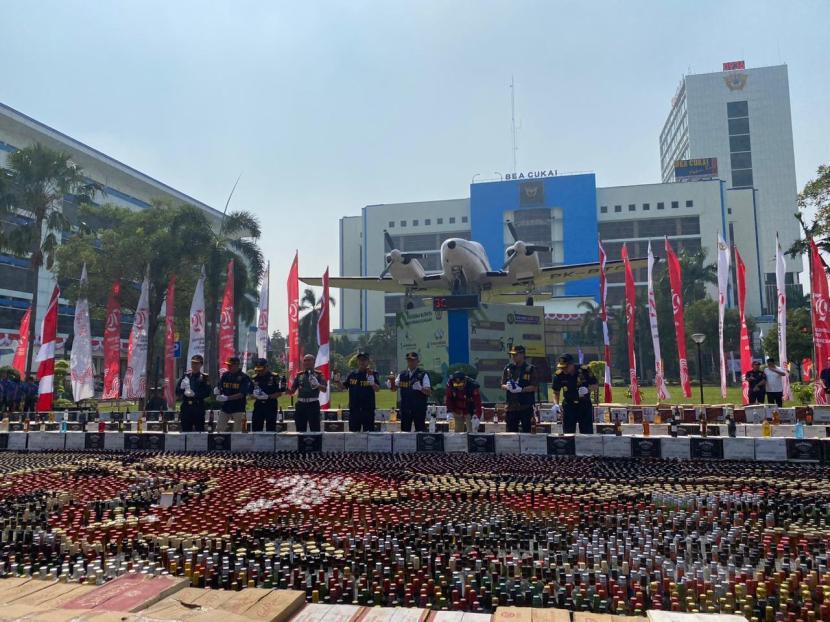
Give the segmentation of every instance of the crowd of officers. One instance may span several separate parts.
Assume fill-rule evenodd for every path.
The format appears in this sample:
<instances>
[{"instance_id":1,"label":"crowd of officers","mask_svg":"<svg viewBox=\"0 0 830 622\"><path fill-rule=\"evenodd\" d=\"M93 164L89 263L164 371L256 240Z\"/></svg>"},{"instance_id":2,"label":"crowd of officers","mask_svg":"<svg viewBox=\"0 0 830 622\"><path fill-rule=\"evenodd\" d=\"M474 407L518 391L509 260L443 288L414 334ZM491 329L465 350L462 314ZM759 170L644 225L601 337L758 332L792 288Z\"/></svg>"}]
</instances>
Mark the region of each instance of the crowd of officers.
<instances>
[{"instance_id":1,"label":"crowd of officers","mask_svg":"<svg viewBox=\"0 0 830 622\"><path fill-rule=\"evenodd\" d=\"M38 384L32 375L28 376L24 382L20 381L16 374L4 370L0 372L0 411L5 412L35 412L38 395Z\"/></svg>"},{"instance_id":2,"label":"crowd of officers","mask_svg":"<svg viewBox=\"0 0 830 622\"><path fill-rule=\"evenodd\" d=\"M270 371L266 359L256 359L253 379L242 371L238 356L229 359L217 385L213 388L207 375L202 372L203 358L197 354L191 360L191 369L184 374L177 385L177 394L181 399L181 428L183 432L204 431L206 401L212 394L221 405L216 431L242 431L245 424L247 397L254 396L251 431L276 431L279 397L284 394L295 396L295 425L298 432L321 431L320 394L329 392L329 382L315 367L315 356L308 354L303 359L303 368L288 386L286 379ZM564 432L573 433L578 427L581 434L593 433L591 394L597 387L597 380L586 366L576 365L571 355L560 356L553 379L554 413L562 415ZM511 361L502 372L501 389L505 392L507 432L531 432L534 418L538 380L538 370L527 360L525 346L517 345L510 350ZM407 352L406 369L387 378L384 384L388 390L399 391L400 431L427 432L427 409L432 390L429 374L421 367L418 352ZM348 392L349 432L375 431L376 393L381 390L379 375L371 366L368 352L358 352L357 368L341 380L332 380L331 385ZM462 371L456 371L446 383L444 402L457 432L475 432L476 423L482 418L482 399L479 385Z\"/></svg>"}]
</instances>

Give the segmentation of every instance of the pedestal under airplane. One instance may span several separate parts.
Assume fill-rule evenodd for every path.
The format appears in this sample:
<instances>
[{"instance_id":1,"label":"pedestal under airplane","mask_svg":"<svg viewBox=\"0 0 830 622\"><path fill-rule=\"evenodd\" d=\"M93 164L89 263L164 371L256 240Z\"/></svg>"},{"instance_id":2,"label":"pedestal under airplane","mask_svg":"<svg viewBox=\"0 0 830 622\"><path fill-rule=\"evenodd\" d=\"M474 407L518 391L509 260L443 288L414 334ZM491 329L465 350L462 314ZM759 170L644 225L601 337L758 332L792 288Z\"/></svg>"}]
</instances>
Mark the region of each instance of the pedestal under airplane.
<instances>
[{"instance_id":1,"label":"pedestal under airplane","mask_svg":"<svg viewBox=\"0 0 830 622\"><path fill-rule=\"evenodd\" d=\"M440 249L442 271L426 272L419 260L425 256L421 253L401 251L395 248L391 236L384 230L386 250L386 266L379 276L352 276L330 277L330 287L404 294L408 297L426 297L469 294L478 295L482 302L518 302L517 297L525 297L528 305L533 305L533 295L551 295L542 289L553 285L600 276L600 266L598 262L578 264L541 266L539 252L550 251L550 247L526 243L520 240L512 223L506 223L515 242L505 250L505 260L500 270L492 270L485 249L480 243L460 238L451 238L444 241ZM624 271L623 261L606 261L606 275ZM632 269L647 267L647 258L631 259ZM321 285L321 277L300 277L308 285Z\"/></svg>"}]
</instances>

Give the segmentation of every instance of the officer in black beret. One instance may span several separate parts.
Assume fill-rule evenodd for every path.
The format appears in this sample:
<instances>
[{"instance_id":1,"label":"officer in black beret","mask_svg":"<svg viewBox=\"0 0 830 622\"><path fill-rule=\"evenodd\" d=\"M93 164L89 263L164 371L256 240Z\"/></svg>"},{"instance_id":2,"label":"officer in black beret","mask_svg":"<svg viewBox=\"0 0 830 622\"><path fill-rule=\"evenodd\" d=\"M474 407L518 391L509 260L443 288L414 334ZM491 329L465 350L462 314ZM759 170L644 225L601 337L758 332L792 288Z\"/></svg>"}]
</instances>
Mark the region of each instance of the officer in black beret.
<instances>
[{"instance_id":1,"label":"officer in black beret","mask_svg":"<svg viewBox=\"0 0 830 622\"><path fill-rule=\"evenodd\" d=\"M374 431L375 409L376 405L375 394L380 389L375 372L369 366L369 353L360 351L357 355L358 369L351 372L341 384L343 388L349 391L349 431L358 432L362 431L367 432Z\"/></svg>"},{"instance_id":2,"label":"officer in black beret","mask_svg":"<svg viewBox=\"0 0 830 622\"><path fill-rule=\"evenodd\" d=\"M254 388L252 393L254 400L252 419L252 432L262 432L264 427L267 432L275 432L278 407L278 398L286 390L279 375L271 372L266 358L260 358L255 361L254 366L255 375L253 379Z\"/></svg>"},{"instance_id":3,"label":"officer in black beret","mask_svg":"<svg viewBox=\"0 0 830 622\"><path fill-rule=\"evenodd\" d=\"M191 357L191 370L183 374L176 387L176 393L182 400L180 414L181 432L204 432L206 406L204 401L210 396L211 390L209 378L207 374L202 373L203 357L197 354Z\"/></svg>"},{"instance_id":4,"label":"officer in black beret","mask_svg":"<svg viewBox=\"0 0 830 622\"><path fill-rule=\"evenodd\" d=\"M510 351L513 361L504 368L500 387L505 391L506 401L506 426L507 432L520 432L520 426L523 433L531 433L534 403L537 386L537 373L535 368L530 362L526 361L526 351L524 345L515 345Z\"/></svg>"},{"instance_id":5,"label":"officer in black beret","mask_svg":"<svg viewBox=\"0 0 830 622\"><path fill-rule=\"evenodd\" d=\"M593 434L593 409L590 396L591 391L596 390L598 381L587 366L576 366L572 355L566 354L559 357L559 364L553 378L554 413L563 412L563 433L574 433L578 423L580 434Z\"/></svg>"},{"instance_id":6,"label":"officer in black beret","mask_svg":"<svg viewBox=\"0 0 830 622\"><path fill-rule=\"evenodd\" d=\"M414 423L415 432L426 432L426 417L428 397L431 393L431 385L429 375L419 365L419 356L417 352L408 352L406 355L407 369L401 372L395 381L400 394L401 432L410 432ZM390 382L388 388L395 390L395 385Z\"/></svg>"}]
</instances>

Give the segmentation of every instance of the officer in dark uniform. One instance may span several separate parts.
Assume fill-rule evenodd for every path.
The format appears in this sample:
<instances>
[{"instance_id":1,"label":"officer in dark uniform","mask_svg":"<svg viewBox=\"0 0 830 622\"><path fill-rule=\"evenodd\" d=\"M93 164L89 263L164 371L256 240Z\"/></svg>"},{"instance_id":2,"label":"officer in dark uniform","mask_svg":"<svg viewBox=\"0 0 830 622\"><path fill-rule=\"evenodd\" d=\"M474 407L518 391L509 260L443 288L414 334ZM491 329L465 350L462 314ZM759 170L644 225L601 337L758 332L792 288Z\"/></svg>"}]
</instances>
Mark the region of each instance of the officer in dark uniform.
<instances>
[{"instance_id":1,"label":"officer in dark uniform","mask_svg":"<svg viewBox=\"0 0 830 622\"><path fill-rule=\"evenodd\" d=\"M395 382L400 392L401 432L411 432L413 422L415 432L426 432L426 417L428 397L431 393L431 385L429 376L419 365L419 355L415 352L406 353L407 369L399 374ZM390 383L390 389L394 391L396 387Z\"/></svg>"},{"instance_id":2,"label":"officer in dark uniform","mask_svg":"<svg viewBox=\"0 0 830 622\"><path fill-rule=\"evenodd\" d=\"M535 367L525 360L525 346L517 345L511 348L510 353L514 360L504 368L500 387L505 391L506 399L506 432L519 432L520 423L522 432L527 433L531 432L534 405L537 386L537 373Z\"/></svg>"},{"instance_id":3,"label":"officer in dark uniform","mask_svg":"<svg viewBox=\"0 0 830 622\"><path fill-rule=\"evenodd\" d=\"M571 354L565 354L559 357L559 366L554 375L552 385L554 396L554 412L560 412L560 404L563 415L563 433L574 433L578 422L580 434L593 434L593 409L589 393L597 388L598 381L587 366L577 366ZM563 393L560 401L560 393Z\"/></svg>"},{"instance_id":4,"label":"officer in dark uniform","mask_svg":"<svg viewBox=\"0 0 830 622\"><path fill-rule=\"evenodd\" d=\"M221 405L218 422L218 432L229 432L228 425L229 419L233 418L233 432L243 432L247 420L246 409L247 396L253 391L253 384L249 376L241 371L240 358L236 356L230 356L226 362L227 370L221 376L217 385L214 389L214 394Z\"/></svg>"},{"instance_id":5,"label":"officer in dark uniform","mask_svg":"<svg viewBox=\"0 0 830 622\"><path fill-rule=\"evenodd\" d=\"M764 373L760 368L761 362L756 360L752 362L752 367L750 371L746 372L745 377L748 384L748 392L749 404L764 404L766 395L766 377Z\"/></svg>"},{"instance_id":6,"label":"officer in dark uniform","mask_svg":"<svg viewBox=\"0 0 830 622\"><path fill-rule=\"evenodd\" d=\"M252 432L263 432L263 424L267 432L275 432L279 397L286 390L279 375L271 372L266 358L260 358L255 361L254 369L255 373L253 380L254 386L253 395L255 399L252 417Z\"/></svg>"},{"instance_id":7,"label":"officer in dark uniform","mask_svg":"<svg viewBox=\"0 0 830 622\"><path fill-rule=\"evenodd\" d=\"M295 424L297 432L305 432L309 430L313 432L319 432L321 415L319 396L321 391L326 391L327 382L324 376L314 369L315 361L315 356L307 353L303 359L304 370L296 375L292 383L290 393L297 395L295 409Z\"/></svg>"},{"instance_id":8,"label":"officer in dark uniform","mask_svg":"<svg viewBox=\"0 0 830 622\"><path fill-rule=\"evenodd\" d=\"M23 408L25 412L34 412L36 408L36 404L38 396L39 387L38 383L32 375L28 376L24 385L24 389Z\"/></svg>"},{"instance_id":9,"label":"officer in dark uniform","mask_svg":"<svg viewBox=\"0 0 830 622\"><path fill-rule=\"evenodd\" d=\"M367 432L374 431L374 423L376 402L375 394L380 388L377 382L376 374L369 367L369 353L360 351L357 355L358 369L350 373L342 383L342 387L349 390L349 431L354 432L363 431Z\"/></svg>"},{"instance_id":10,"label":"officer in dark uniform","mask_svg":"<svg viewBox=\"0 0 830 622\"><path fill-rule=\"evenodd\" d=\"M197 354L191 357L191 371L184 373L177 385L176 394L182 398L180 416L182 432L204 432L205 416L206 409L205 402L211 392L210 380L207 374L202 373L203 357Z\"/></svg>"}]
</instances>

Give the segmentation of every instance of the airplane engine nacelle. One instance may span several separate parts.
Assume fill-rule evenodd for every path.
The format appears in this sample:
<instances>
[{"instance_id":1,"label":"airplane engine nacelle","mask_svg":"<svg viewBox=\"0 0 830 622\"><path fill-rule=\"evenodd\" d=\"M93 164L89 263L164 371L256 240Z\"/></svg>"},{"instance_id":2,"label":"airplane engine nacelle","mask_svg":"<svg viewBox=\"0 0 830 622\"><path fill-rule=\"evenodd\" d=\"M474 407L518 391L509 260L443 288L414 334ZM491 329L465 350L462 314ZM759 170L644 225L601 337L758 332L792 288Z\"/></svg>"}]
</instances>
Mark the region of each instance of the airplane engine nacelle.
<instances>
[{"instance_id":1,"label":"airplane engine nacelle","mask_svg":"<svg viewBox=\"0 0 830 622\"><path fill-rule=\"evenodd\" d=\"M403 258L398 261L392 262L389 268L389 273L399 284L407 286L413 286L423 281L425 274L425 270L418 260L414 258Z\"/></svg>"}]
</instances>

